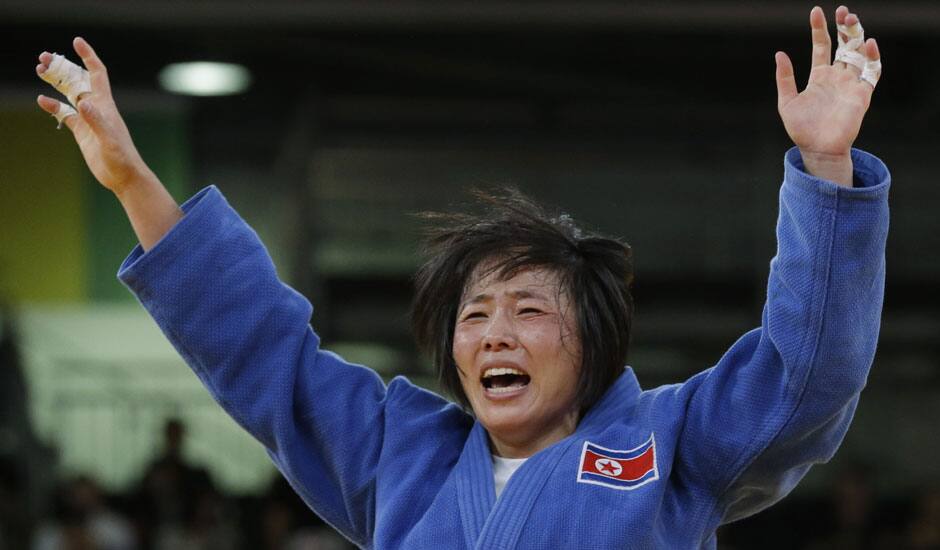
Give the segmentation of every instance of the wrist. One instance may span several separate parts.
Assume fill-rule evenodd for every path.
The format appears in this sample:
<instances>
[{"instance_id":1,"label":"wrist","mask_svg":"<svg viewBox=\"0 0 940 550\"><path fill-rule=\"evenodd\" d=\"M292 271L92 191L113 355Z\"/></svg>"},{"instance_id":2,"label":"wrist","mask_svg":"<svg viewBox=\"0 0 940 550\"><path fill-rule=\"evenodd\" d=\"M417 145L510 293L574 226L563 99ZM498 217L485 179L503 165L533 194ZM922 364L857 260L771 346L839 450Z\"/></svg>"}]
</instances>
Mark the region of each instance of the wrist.
<instances>
[{"instance_id":1,"label":"wrist","mask_svg":"<svg viewBox=\"0 0 940 550\"><path fill-rule=\"evenodd\" d=\"M840 154L812 152L799 149L806 172L815 177L829 181L845 187L853 187L853 177L854 169L850 150Z\"/></svg>"},{"instance_id":2,"label":"wrist","mask_svg":"<svg viewBox=\"0 0 940 550\"><path fill-rule=\"evenodd\" d=\"M142 167L132 171L118 184L113 187L112 191L119 201L123 202L141 191L146 192L154 187L154 185L162 185L154 173L145 165Z\"/></svg>"}]
</instances>

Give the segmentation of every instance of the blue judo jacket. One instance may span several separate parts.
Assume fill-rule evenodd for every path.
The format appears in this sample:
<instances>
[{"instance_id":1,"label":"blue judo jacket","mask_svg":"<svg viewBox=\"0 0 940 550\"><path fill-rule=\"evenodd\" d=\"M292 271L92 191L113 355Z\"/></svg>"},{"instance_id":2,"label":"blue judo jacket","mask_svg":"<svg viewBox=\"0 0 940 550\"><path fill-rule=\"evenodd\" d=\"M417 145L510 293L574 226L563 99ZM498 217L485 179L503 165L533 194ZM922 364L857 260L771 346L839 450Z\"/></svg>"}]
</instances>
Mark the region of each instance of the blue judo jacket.
<instances>
[{"instance_id":1,"label":"blue judo jacket","mask_svg":"<svg viewBox=\"0 0 940 550\"><path fill-rule=\"evenodd\" d=\"M876 349L883 296L890 175L881 160L854 150L855 188L844 188L805 174L797 149L786 154L777 230L778 252L771 262L767 296L760 327L744 334L715 364L685 382L643 391L629 367L598 403L587 412L572 435L530 457L512 477L498 501L495 497L491 454L485 429L461 408L399 376L386 386L376 373L324 350L310 324L312 305L279 280L265 247L214 187L204 189L184 204L185 217L147 253L136 247L121 267L119 277L136 295L221 406L265 447L281 472L314 511L360 547L424 549L715 548L716 527L762 510L787 494L813 464L828 461L846 433Z\"/></svg>"}]
</instances>

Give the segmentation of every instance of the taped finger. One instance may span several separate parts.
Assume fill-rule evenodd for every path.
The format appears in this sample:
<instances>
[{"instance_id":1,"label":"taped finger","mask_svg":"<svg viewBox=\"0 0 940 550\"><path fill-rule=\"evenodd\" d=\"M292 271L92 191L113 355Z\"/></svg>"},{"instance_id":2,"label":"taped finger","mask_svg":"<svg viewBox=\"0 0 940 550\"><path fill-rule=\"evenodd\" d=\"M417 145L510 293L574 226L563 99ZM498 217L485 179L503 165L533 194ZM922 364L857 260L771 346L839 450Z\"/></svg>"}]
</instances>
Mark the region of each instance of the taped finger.
<instances>
[{"instance_id":1,"label":"taped finger","mask_svg":"<svg viewBox=\"0 0 940 550\"><path fill-rule=\"evenodd\" d=\"M65 102L57 101L58 107L55 112L50 113L58 122L57 129L61 129L63 125L68 125L67 120L69 117L76 116L78 113L72 106Z\"/></svg>"},{"instance_id":2,"label":"taped finger","mask_svg":"<svg viewBox=\"0 0 940 550\"><path fill-rule=\"evenodd\" d=\"M45 111L58 120L58 127L60 130L63 124L68 125L67 119L72 116L77 114L76 110L68 104L58 100L41 95L37 99L39 106Z\"/></svg>"},{"instance_id":3,"label":"taped finger","mask_svg":"<svg viewBox=\"0 0 940 550\"><path fill-rule=\"evenodd\" d=\"M864 30L859 20L852 25L837 25L838 34L838 47L835 56L835 62L839 62L844 63L846 67L850 67L858 74L862 73L868 60L866 56L860 52L864 45ZM843 36L848 37L847 41Z\"/></svg>"},{"instance_id":4,"label":"taped finger","mask_svg":"<svg viewBox=\"0 0 940 550\"><path fill-rule=\"evenodd\" d=\"M868 82L873 88L876 87L881 75L882 68L880 60L867 60L863 70L859 78L860 81Z\"/></svg>"},{"instance_id":5,"label":"taped finger","mask_svg":"<svg viewBox=\"0 0 940 550\"><path fill-rule=\"evenodd\" d=\"M71 105L77 105L82 94L92 92L88 71L72 62L60 54L52 54L52 58L47 67L39 76L45 81L50 83L55 89L67 97Z\"/></svg>"}]
</instances>

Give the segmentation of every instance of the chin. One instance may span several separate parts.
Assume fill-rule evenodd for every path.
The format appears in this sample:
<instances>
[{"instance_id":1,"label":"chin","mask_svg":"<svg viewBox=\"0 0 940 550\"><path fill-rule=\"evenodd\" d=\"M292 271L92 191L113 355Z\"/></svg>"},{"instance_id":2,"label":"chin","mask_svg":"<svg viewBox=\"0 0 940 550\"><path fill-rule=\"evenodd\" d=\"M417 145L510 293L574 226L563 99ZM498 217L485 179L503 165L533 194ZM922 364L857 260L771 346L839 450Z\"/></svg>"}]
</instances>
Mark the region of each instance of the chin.
<instances>
[{"instance_id":1,"label":"chin","mask_svg":"<svg viewBox=\"0 0 940 550\"><path fill-rule=\"evenodd\" d=\"M521 414L523 412L505 408L499 410L495 410L491 407L485 409L477 414L477 418L490 433L499 435L501 439L514 439L524 435L531 431L533 420L529 415Z\"/></svg>"}]
</instances>

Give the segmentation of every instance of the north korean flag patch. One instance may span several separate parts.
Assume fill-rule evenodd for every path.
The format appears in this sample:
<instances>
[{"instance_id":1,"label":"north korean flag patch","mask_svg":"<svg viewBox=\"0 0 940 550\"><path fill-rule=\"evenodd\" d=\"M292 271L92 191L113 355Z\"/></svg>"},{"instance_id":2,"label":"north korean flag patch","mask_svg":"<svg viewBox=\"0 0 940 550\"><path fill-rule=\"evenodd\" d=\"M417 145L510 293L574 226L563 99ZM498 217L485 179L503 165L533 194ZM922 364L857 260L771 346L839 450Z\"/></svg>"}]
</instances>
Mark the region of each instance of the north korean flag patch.
<instances>
[{"instance_id":1,"label":"north korean flag patch","mask_svg":"<svg viewBox=\"0 0 940 550\"><path fill-rule=\"evenodd\" d=\"M577 482L599 485L620 490L631 490L659 479L656 457L655 438L653 433L645 443L631 450L618 450L610 449L585 441L581 456Z\"/></svg>"}]
</instances>

